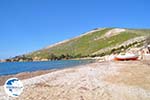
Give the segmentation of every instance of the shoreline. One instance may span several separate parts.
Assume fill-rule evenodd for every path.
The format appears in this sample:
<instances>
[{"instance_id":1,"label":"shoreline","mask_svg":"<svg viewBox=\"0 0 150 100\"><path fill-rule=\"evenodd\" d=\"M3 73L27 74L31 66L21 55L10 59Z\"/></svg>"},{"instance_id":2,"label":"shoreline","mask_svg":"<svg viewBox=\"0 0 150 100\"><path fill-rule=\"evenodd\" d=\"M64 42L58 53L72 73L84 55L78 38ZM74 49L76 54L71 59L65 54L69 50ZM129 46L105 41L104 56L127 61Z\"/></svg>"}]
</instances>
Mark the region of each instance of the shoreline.
<instances>
[{"instance_id":1,"label":"shoreline","mask_svg":"<svg viewBox=\"0 0 150 100\"><path fill-rule=\"evenodd\" d=\"M90 62L92 63L83 64L71 67L66 67L58 69L43 70L34 71L30 72L21 72L16 74L4 75L0 76L0 86L3 86L7 80L7 79L12 78L17 78L21 80L28 79L32 78L37 76L38 78L38 76L47 74L52 72L59 71L71 68L76 68L82 66L84 66L85 64L85 66L89 64L96 63L94 62Z\"/></svg>"},{"instance_id":2,"label":"shoreline","mask_svg":"<svg viewBox=\"0 0 150 100\"><path fill-rule=\"evenodd\" d=\"M53 69L51 70L44 70L29 72L23 72L15 74L10 75L6 75L0 76L0 86L3 86L5 83L7 79L12 78L17 78L21 80L32 78L38 76L42 75L56 71L57 71L57 69Z\"/></svg>"},{"instance_id":3,"label":"shoreline","mask_svg":"<svg viewBox=\"0 0 150 100\"><path fill-rule=\"evenodd\" d=\"M150 100L150 67L150 63L147 61L103 61L105 62L100 62L92 63L84 65L80 65L72 68L66 68L58 70L35 76L30 78L24 79L22 81L24 85L24 90L22 94L17 98L11 98L9 99L16 100L60 100L58 99L65 100L93 100L91 99L98 100ZM0 99L4 100L4 99L8 98L4 91L2 86L0 86ZM30 74L26 74L27 76Z\"/></svg>"},{"instance_id":4,"label":"shoreline","mask_svg":"<svg viewBox=\"0 0 150 100\"><path fill-rule=\"evenodd\" d=\"M56 61L61 61L65 60L63 61L70 60L98 60L95 58L89 57L85 57L83 58L75 58L67 59L53 60L39 60L25 61L6 61L6 59L0 59L0 63L10 63L13 62L11 63L15 62L13 63L18 62L43 62Z\"/></svg>"}]
</instances>

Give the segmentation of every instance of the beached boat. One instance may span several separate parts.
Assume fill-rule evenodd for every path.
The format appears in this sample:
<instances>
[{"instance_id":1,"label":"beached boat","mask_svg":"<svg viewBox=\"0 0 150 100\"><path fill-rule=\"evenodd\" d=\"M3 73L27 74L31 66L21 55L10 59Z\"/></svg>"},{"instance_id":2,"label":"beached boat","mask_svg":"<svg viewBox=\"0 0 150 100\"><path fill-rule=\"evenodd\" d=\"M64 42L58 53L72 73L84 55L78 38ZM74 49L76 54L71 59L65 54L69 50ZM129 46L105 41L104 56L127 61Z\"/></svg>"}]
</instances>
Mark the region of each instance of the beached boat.
<instances>
[{"instance_id":1,"label":"beached boat","mask_svg":"<svg viewBox=\"0 0 150 100\"><path fill-rule=\"evenodd\" d=\"M125 53L127 54L120 54L114 57L114 60L120 61L129 60L138 60L138 58L139 56L135 54L129 53Z\"/></svg>"}]
</instances>

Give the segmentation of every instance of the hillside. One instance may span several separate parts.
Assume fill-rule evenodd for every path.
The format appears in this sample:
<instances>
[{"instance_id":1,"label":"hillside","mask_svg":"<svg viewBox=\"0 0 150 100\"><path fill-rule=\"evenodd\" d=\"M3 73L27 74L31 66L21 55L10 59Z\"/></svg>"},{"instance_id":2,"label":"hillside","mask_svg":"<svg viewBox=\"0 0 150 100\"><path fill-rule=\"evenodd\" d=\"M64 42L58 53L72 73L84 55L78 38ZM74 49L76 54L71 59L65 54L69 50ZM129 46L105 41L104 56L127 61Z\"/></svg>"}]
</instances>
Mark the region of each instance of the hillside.
<instances>
[{"instance_id":1,"label":"hillside","mask_svg":"<svg viewBox=\"0 0 150 100\"><path fill-rule=\"evenodd\" d=\"M14 57L10 59L6 59L5 61L26 61L49 60L71 59L74 58L93 57L108 55L114 53L118 53L123 52L129 49L129 48L142 46L144 43L147 35L150 35L150 29L135 29L117 28L96 28L77 37L70 39L51 45L40 50L35 51L24 55Z\"/></svg>"},{"instance_id":2,"label":"hillside","mask_svg":"<svg viewBox=\"0 0 150 100\"><path fill-rule=\"evenodd\" d=\"M57 57L58 57L62 58L66 56L74 58L80 57L95 56L101 56L115 52L120 52L120 49L124 48L125 49L129 48L130 46L134 46L134 45L138 46L142 45L143 42L145 38L144 36L148 35L150 34L150 30L142 29L130 29L112 28L97 28L78 37L76 37L72 39L63 41L53 45L49 46L45 48L31 53L26 55L28 57L39 59L49 59L52 57L50 56Z\"/></svg>"}]
</instances>

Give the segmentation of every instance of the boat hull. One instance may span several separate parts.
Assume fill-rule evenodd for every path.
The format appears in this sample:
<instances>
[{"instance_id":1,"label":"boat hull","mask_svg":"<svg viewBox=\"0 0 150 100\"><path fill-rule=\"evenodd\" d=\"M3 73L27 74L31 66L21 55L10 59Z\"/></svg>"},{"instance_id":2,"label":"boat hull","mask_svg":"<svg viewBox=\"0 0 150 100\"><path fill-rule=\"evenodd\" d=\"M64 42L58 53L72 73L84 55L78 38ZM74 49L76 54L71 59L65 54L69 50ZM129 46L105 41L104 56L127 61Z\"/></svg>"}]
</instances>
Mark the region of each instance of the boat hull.
<instances>
[{"instance_id":1,"label":"boat hull","mask_svg":"<svg viewBox=\"0 0 150 100\"><path fill-rule=\"evenodd\" d=\"M119 61L123 61L134 60L138 60L138 57L128 58L121 58L115 57L114 60Z\"/></svg>"},{"instance_id":2,"label":"boat hull","mask_svg":"<svg viewBox=\"0 0 150 100\"><path fill-rule=\"evenodd\" d=\"M130 54L126 54L124 55L119 55L114 58L114 59L118 61L131 60L138 60L138 55Z\"/></svg>"}]
</instances>

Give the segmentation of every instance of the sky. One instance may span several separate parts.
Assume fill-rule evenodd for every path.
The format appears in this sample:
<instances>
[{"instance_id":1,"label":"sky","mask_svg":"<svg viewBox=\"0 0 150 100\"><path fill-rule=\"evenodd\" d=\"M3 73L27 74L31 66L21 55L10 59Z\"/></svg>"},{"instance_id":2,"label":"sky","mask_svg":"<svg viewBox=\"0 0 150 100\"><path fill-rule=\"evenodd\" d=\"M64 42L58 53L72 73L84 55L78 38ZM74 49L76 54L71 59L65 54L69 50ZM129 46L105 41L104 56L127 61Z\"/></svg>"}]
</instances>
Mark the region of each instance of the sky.
<instances>
[{"instance_id":1,"label":"sky","mask_svg":"<svg viewBox=\"0 0 150 100\"><path fill-rule=\"evenodd\" d=\"M64 40L75 37L95 28L111 27L132 28L150 28L150 0L0 0L0 59L8 58L11 57L31 52L45 47L58 42Z\"/></svg>"}]
</instances>

